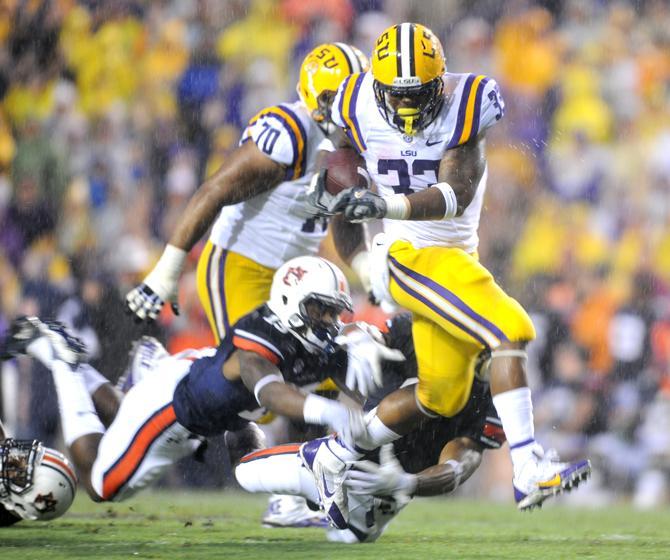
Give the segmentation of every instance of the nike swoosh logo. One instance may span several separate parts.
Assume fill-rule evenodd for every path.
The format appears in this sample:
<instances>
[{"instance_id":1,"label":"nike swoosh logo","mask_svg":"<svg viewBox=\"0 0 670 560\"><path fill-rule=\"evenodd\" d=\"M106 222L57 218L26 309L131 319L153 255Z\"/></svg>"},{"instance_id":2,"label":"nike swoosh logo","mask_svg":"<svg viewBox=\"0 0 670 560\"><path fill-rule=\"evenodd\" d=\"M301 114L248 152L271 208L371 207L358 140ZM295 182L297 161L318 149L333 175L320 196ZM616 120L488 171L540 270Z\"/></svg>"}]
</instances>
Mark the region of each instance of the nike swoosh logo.
<instances>
[{"instance_id":1,"label":"nike swoosh logo","mask_svg":"<svg viewBox=\"0 0 670 560\"><path fill-rule=\"evenodd\" d=\"M539 483L538 485L540 489L553 487L560 486L562 480L559 472L552 479L545 481Z\"/></svg>"},{"instance_id":2,"label":"nike swoosh logo","mask_svg":"<svg viewBox=\"0 0 670 560\"><path fill-rule=\"evenodd\" d=\"M335 492L330 492L327 485L325 477L326 476L322 474L322 480L324 489L324 493L327 498L329 498L333 496Z\"/></svg>"},{"instance_id":3,"label":"nike swoosh logo","mask_svg":"<svg viewBox=\"0 0 670 560\"><path fill-rule=\"evenodd\" d=\"M426 141L426 146L428 147L433 146L439 144L443 142L443 140L439 140L432 142L429 140Z\"/></svg>"}]
</instances>

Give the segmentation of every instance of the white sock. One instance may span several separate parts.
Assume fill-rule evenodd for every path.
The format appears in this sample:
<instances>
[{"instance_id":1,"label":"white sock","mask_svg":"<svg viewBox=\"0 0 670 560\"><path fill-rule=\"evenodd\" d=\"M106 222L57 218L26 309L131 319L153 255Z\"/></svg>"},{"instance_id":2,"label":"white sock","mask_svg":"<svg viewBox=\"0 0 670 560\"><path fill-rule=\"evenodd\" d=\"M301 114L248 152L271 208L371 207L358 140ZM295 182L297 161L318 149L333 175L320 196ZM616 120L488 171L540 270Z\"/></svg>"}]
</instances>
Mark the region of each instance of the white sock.
<instances>
[{"instance_id":1,"label":"white sock","mask_svg":"<svg viewBox=\"0 0 670 560\"><path fill-rule=\"evenodd\" d=\"M373 411L367 415L367 436L364 441L358 442L358 446L360 449L371 450L376 449L385 444L390 443L400 438L401 436L392 430L382 422L374 411Z\"/></svg>"},{"instance_id":2,"label":"white sock","mask_svg":"<svg viewBox=\"0 0 670 560\"><path fill-rule=\"evenodd\" d=\"M366 414L367 434L361 439L356 442L355 449L351 449L347 447L337 438L330 438L326 444L336 457L345 462L359 460L368 452L378 448L382 445L399 439L401 436L386 426L379 418L376 413L376 408Z\"/></svg>"},{"instance_id":3,"label":"white sock","mask_svg":"<svg viewBox=\"0 0 670 560\"><path fill-rule=\"evenodd\" d=\"M92 400L87 390L82 374L61 360L51 359L51 369L59 401L59 408L64 441L68 447L77 439L88 434L104 433L105 429L97 414Z\"/></svg>"},{"instance_id":4,"label":"white sock","mask_svg":"<svg viewBox=\"0 0 670 560\"><path fill-rule=\"evenodd\" d=\"M493 402L502 423L509 446L513 465L515 470L525 462L532 451L535 443L534 434L533 411L530 388L522 387L508 391L493 396Z\"/></svg>"},{"instance_id":5,"label":"white sock","mask_svg":"<svg viewBox=\"0 0 670 560\"><path fill-rule=\"evenodd\" d=\"M81 363L78 370L82 376L84 384L89 395L93 395L101 386L107 383L110 383L108 379L103 376L100 372L87 363Z\"/></svg>"},{"instance_id":6,"label":"white sock","mask_svg":"<svg viewBox=\"0 0 670 560\"><path fill-rule=\"evenodd\" d=\"M319 503L318 493L313 475L302 466L302 461L297 453L291 454L276 454L257 458L247 462L242 462L235 468L235 475L238 482L246 491L255 493L264 492L301 496L315 503Z\"/></svg>"}]
</instances>

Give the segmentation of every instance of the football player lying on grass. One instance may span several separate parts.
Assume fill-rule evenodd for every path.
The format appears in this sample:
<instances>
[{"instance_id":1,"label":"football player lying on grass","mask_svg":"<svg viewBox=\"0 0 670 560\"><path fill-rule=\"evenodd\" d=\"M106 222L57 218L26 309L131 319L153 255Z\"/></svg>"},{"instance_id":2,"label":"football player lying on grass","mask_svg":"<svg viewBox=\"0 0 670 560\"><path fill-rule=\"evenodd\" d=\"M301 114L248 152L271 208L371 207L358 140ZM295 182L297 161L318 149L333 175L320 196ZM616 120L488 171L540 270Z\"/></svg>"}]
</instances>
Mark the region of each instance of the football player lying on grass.
<instances>
[{"instance_id":1,"label":"football player lying on grass","mask_svg":"<svg viewBox=\"0 0 670 560\"><path fill-rule=\"evenodd\" d=\"M238 321L217 348L187 351L170 357L155 339L143 339L130 366L124 399L98 371L82 361L86 353L83 345L58 323L46 323L36 318L17 319L5 344L4 355L29 354L51 370L56 386L64 438L81 481L94 501L117 501L127 498L159 477L171 464L199 449L206 437L246 429L250 448L261 447L256 426L242 419L238 414L261 407L286 417L329 426L347 442L361 436L365 429L363 410L312 394L306 395L297 387L319 382L328 377L348 378L349 389L365 392L375 383L373 379L381 355L403 359L399 352L393 352L372 338L363 326L354 325L351 334L335 341L342 328L340 313L352 309L348 286L343 273L331 263L318 257L299 257L284 264L275 274L269 301Z\"/></svg>"},{"instance_id":2,"label":"football player lying on grass","mask_svg":"<svg viewBox=\"0 0 670 560\"><path fill-rule=\"evenodd\" d=\"M0 527L10 526L22 520L34 520L47 521L61 516L68 510L73 501L76 491L77 481L72 465L61 453L45 446L36 440L18 440L8 437L2 422L0 422Z\"/></svg>"},{"instance_id":3,"label":"football player lying on grass","mask_svg":"<svg viewBox=\"0 0 670 560\"><path fill-rule=\"evenodd\" d=\"M392 443L384 446L365 460L354 462L347 471L343 482L347 489L349 516L347 529L328 529L328 540L351 543L376 541L393 518L415 496L430 496L450 493L468 479L478 467L485 449L498 449L506 439L492 400L488 384L475 379L468 403L460 413L451 418L441 417L427 420L418 428ZM300 444L279 446L251 453L243 457L235 472L237 480L245 490L252 492L277 492L302 496L317 509L320 500L313 474L303 465L299 452ZM402 385L402 389L391 394L399 403L404 399L414 399L416 364L411 336L411 319L406 315L398 315L390 322L389 331L384 336L389 347L401 349L407 359L403 362L384 362L384 392L390 392ZM315 450L327 437L304 445ZM371 400L371 405L383 395L377 394Z\"/></svg>"}]
</instances>

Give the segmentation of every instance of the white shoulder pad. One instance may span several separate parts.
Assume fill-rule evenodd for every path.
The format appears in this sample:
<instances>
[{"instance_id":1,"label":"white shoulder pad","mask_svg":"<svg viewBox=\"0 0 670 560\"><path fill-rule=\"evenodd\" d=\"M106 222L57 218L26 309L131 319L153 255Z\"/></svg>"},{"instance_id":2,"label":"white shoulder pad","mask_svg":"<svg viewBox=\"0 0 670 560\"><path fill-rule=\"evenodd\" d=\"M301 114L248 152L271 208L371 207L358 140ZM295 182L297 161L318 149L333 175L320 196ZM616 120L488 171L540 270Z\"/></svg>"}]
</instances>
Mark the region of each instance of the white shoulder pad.
<instances>
[{"instance_id":1,"label":"white shoulder pad","mask_svg":"<svg viewBox=\"0 0 670 560\"><path fill-rule=\"evenodd\" d=\"M254 142L260 150L273 160L288 167L286 179L295 180L304 174L305 168L307 145L307 129L300 117L292 108L286 105L278 105L261 110L249 123L242 136L240 144L250 141Z\"/></svg>"}]
</instances>

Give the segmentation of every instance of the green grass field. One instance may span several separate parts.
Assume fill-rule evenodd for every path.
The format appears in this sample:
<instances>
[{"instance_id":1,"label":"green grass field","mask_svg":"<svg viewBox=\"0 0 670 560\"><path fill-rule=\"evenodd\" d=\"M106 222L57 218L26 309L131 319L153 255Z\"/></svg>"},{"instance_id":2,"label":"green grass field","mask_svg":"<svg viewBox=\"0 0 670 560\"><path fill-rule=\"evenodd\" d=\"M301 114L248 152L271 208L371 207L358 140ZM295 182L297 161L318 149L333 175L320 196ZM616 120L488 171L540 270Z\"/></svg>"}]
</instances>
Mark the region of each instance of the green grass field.
<instances>
[{"instance_id":1,"label":"green grass field","mask_svg":"<svg viewBox=\"0 0 670 560\"><path fill-rule=\"evenodd\" d=\"M276 560L301 558L396 559L445 558L470 559L538 559L611 558L630 560L646 558L670 558L670 511L640 513L626 507L612 507L601 510L568 509L557 506L526 514L518 513L512 505L498 505L443 499L417 500L399 515L379 541L370 545L339 545L326 542L322 530L267 529L260 527L259 518L266 504L265 496L253 496L234 492L182 493L145 493L125 504L101 505L90 503L82 494L66 517L50 523L20 523L10 528L0 529L0 549L2 557L63 559L84 558L167 558L175 559L216 558L240 559L245 558Z\"/></svg>"}]
</instances>

